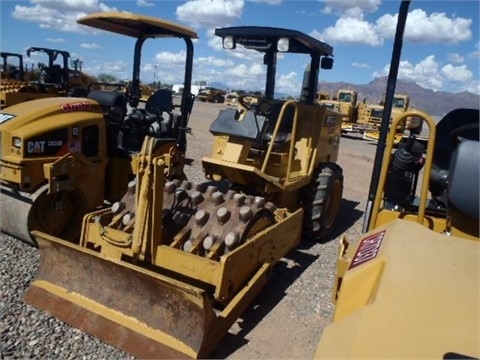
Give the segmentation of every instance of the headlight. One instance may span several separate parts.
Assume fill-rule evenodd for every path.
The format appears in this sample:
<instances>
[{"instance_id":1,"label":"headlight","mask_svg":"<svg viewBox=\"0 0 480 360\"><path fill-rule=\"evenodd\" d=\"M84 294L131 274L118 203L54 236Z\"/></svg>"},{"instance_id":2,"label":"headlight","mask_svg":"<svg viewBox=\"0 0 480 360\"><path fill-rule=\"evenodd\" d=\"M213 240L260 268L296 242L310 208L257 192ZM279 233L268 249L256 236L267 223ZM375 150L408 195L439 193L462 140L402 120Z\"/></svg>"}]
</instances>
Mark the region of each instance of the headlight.
<instances>
[{"instance_id":1,"label":"headlight","mask_svg":"<svg viewBox=\"0 0 480 360\"><path fill-rule=\"evenodd\" d=\"M287 52L289 49L289 38L280 38L277 43L277 50L280 52Z\"/></svg>"},{"instance_id":2,"label":"headlight","mask_svg":"<svg viewBox=\"0 0 480 360\"><path fill-rule=\"evenodd\" d=\"M22 145L22 139L18 137L13 137L12 140L12 146L16 148L20 149Z\"/></svg>"},{"instance_id":3,"label":"headlight","mask_svg":"<svg viewBox=\"0 0 480 360\"><path fill-rule=\"evenodd\" d=\"M228 49L235 49L236 46L235 42L235 38L234 40L233 36L227 36L223 38L223 43L222 41L223 47L223 48Z\"/></svg>"}]
</instances>

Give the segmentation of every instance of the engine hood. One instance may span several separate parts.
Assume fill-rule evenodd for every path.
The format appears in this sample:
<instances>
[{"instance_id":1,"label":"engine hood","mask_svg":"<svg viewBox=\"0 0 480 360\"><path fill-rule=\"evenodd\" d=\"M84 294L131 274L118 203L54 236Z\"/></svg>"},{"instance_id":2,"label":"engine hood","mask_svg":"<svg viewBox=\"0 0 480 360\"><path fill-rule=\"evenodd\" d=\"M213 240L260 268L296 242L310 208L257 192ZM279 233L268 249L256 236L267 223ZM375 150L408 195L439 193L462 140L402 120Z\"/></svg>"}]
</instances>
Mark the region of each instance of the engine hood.
<instances>
[{"instance_id":1,"label":"engine hood","mask_svg":"<svg viewBox=\"0 0 480 360\"><path fill-rule=\"evenodd\" d=\"M4 109L0 110L0 132L16 133L31 132L34 128L38 129L40 127L43 131L58 128L60 124L67 126L77 123L81 119L87 118L85 113L92 114L87 116L96 118L104 116L101 106L96 101L85 98L57 97L33 100L8 107ZM18 134L22 136L28 134Z\"/></svg>"}]
</instances>

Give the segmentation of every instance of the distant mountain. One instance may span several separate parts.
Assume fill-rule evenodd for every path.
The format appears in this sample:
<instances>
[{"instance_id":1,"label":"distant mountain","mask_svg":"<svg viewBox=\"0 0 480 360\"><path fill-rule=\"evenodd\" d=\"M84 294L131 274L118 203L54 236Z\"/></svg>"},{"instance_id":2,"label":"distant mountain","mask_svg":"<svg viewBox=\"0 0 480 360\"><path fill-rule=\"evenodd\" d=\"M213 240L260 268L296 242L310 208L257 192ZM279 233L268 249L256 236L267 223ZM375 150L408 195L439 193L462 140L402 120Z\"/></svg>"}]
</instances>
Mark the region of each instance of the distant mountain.
<instances>
[{"instance_id":1,"label":"distant mountain","mask_svg":"<svg viewBox=\"0 0 480 360\"><path fill-rule=\"evenodd\" d=\"M408 94L410 97L411 106L424 111L433 116L442 116L456 108L480 108L480 96L469 92L455 93L440 91L437 92L424 88L413 82L397 80L395 93ZM368 84L360 85L343 82L326 82L320 81L318 86L319 90L335 93L340 89L355 89L359 94L359 100L362 101L365 97L368 103L377 103L385 92L387 83L387 77L381 77L374 80Z\"/></svg>"}]
</instances>

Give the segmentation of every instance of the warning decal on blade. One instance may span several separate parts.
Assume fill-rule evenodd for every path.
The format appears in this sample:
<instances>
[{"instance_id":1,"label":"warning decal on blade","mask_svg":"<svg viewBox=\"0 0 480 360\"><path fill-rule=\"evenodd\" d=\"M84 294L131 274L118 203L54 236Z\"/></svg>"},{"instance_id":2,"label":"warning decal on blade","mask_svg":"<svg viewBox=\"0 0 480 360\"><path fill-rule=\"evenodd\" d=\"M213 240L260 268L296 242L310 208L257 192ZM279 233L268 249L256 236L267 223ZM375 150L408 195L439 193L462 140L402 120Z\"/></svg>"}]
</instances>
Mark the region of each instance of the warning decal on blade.
<instances>
[{"instance_id":1,"label":"warning decal on blade","mask_svg":"<svg viewBox=\"0 0 480 360\"><path fill-rule=\"evenodd\" d=\"M384 237L385 231L373 234L363 239L359 245L352 260L348 269L352 269L370 260L374 259L377 255L381 246Z\"/></svg>"}]
</instances>

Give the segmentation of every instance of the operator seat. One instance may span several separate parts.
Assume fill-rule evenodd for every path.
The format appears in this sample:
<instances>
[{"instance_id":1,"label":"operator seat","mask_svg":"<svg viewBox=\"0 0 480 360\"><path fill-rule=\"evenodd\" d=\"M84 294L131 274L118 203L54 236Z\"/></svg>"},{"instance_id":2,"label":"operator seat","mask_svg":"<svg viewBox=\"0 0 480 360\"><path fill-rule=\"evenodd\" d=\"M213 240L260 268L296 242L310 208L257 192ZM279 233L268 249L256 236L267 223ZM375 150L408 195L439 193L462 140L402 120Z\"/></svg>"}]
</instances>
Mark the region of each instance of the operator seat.
<instances>
[{"instance_id":1,"label":"operator seat","mask_svg":"<svg viewBox=\"0 0 480 360\"><path fill-rule=\"evenodd\" d=\"M273 103L270 111L267 115L267 125L261 140L261 147L267 149L272 139L274 142L273 151L282 151L285 147L290 142L293 128L293 123L295 112L295 110L290 106L285 109L284 118L281 123L276 137L273 140L273 135L277 122L281 120L279 118L283 105L286 103L283 101Z\"/></svg>"},{"instance_id":2,"label":"operator seat","mask_svg":"<svg viewBox=\"0 0 480 360\"><path fill-rule=\"evenodd\" d=\"M156 115L160 119L157 122L160 127L160 133L163 134L170 132L172 129L174 121L174 116L172 111L174 107L173 102L173 95L171 90L165 89L159 89L152 94L148 99L145 105L145 111L150 114Z\"/></svg>"},{"instance_id":3,"label":"operator seat","mask_svg":"<svg viewBox=\"0 0 480 360\"><path fill-rule=\"evenodd\" d=\"M469 130L462 132L462 137L466 139L475 140L479 141L479 132L478 127L480 114L478 109L471 109L462 108L453 110L444 116L436 126L436 136L430 176L429 187L433 199L441 205L447 206L447 183L450 164L452 156L458 144L452 137L452 132L462 127L467 127L472 126Z\"/></svg>"}]
</instances>

